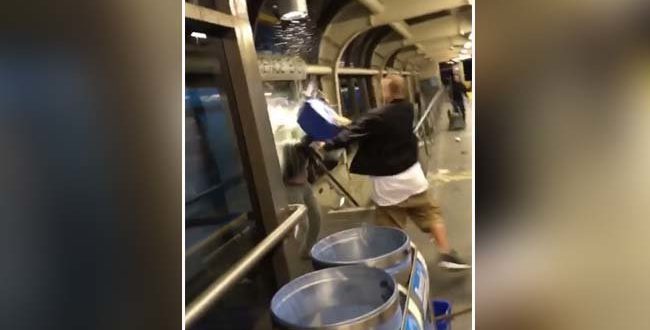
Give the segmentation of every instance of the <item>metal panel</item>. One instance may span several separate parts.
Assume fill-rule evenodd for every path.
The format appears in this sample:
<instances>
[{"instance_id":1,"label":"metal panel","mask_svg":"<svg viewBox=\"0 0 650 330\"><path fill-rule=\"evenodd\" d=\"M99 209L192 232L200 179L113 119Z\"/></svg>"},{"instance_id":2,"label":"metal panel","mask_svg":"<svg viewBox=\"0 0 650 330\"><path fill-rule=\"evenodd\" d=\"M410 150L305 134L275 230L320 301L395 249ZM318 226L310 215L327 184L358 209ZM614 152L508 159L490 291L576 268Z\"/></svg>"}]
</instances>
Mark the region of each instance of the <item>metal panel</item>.
<instances>
[{"instance_id":1,"label":"metal panel","mask_svg":"<svg viewBox=\"0 0 650 330\"><path fill-rule=\"evenodd\" d=\"M246 1L242 0L231 0L231 8L233 15L242 19L233 29L234 38L225 42L227 65L242 74L233 75L232 82L238 109L240 123L244 133L241 137L244 141L252 175L252 184L261 217L267 233L275 229L287 215L287 201L286 189L282 180L281 171L264 95L252 30L247 20ZM275 275L279 284L286 283L292 278L301 274L301 270L287 260L295 260L299 258L297 248L290 245L283 245L282 249L273 255Z\"/></svg>"},{"instance_id":2,"label":"metal panel","mask_svg":"<svg viewBox=\"0 0 650 330\"><path fill-rule=\"evenodd\" d=\"M241 23L239 18L214 10L204 7L199 6L185 2L185 17L219 26L228 27L232 28Z\"/></svg>"},{"instance_id":3,"label":"metal panel","mask_svg":"<svg viewBox=\"0 0 650 330\"><path fill-rule=\"evenodd\" d=\"M306 79L307 73L307 64L300 57L296 56L270 55L258 55L258 64L260 73L264 81L289 81L302 80Z\"/></svg>"},{"instance_id":4,"label":"metal panel","mask_svg":"<svg viewBox=\"0 0 650 330\"><path fill-rule=\"evenodd\" d=\"M407 6L403 0L384 0L385 10L381 13L377 14L372 17L374 25L379 25L419 16L430 13L438 12L443 10L456 8L467 4L467 0L439 0L435 1L429 0L409 0Z\"/></svg>"}]
</instances>

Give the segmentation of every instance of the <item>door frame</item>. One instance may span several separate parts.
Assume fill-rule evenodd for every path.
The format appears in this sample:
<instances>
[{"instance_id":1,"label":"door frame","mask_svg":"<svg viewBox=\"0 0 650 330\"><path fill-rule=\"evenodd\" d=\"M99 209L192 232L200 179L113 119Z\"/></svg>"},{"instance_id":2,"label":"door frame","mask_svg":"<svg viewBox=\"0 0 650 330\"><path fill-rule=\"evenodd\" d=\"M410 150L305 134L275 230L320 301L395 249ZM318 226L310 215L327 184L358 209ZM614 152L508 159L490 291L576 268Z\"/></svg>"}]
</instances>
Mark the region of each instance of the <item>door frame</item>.
<instances>
[{"instance_id":1,"label":"door frame","mask_svg":"<svg viewBox=\"0 0 650 330\"><path fill-rule=\"evenodd\" d=\"M215 1L217 10L185 2L185 18L213 25L226 31L223 41L227 69L231 82L233 102L235 106L231 111L236 134L241 153L245 176L249 187L252 206L255 214L259 216L266 233L273 231L290 213L285 187L282 181L280 167L263 91L261 75L259 71L252 30L249 23L245 0L232 0L228 1ZM293 270L287 258L293 256L291 250L282 245L272 256L275 279L278 285L286 283L298 274L298 270Z\"/></svg>"}]
</instances>

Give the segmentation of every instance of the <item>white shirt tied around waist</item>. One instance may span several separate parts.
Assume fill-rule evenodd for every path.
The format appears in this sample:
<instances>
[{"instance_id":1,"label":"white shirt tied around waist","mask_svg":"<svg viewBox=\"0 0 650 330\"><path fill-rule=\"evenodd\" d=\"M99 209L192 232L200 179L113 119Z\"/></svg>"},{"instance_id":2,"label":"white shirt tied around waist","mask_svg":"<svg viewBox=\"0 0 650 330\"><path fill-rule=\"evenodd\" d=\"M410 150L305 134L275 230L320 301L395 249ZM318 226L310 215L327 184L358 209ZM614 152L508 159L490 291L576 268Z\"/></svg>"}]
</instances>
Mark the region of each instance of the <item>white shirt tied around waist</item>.
<instances>
[{"instance_id":1,"label":"white shirt tied around waist","mask_svg":"<svg viewBox=\"0 0 650 330\"><path fill-rule=\"evenodd\" d=\"M373 192L372 199L378 206L387 206L399 204L414 195L425 192L428 188L429 184L419 162L416 162L413 166L398 174L390 176L371 176L370 178L373 185Z\"/></svg>"}]
</instances>

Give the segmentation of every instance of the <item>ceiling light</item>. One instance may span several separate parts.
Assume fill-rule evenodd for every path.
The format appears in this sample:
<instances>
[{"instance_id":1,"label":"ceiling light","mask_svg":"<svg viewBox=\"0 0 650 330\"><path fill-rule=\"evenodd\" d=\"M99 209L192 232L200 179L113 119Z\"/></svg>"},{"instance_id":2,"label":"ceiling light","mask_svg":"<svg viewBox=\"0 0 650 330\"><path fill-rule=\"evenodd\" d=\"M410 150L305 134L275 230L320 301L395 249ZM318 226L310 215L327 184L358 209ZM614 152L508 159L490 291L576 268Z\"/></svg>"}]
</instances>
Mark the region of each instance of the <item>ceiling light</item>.
<instances>
[{"instance_id":1,"label":"ceiling light","mask_svg":"<svg viewBox=\"0 0 650 330\"><path fill-rule=\"evenodd\" d=\"M297 20L302 19L308 16L308 12L307 7L306 0L279 0L279 8L280 16L281 20Z\"/></svg>"},{"instance_id":2,"label":"ceiling light","mask_svg":"<svg viewBox=\"0 0 650 330\"><path fill-rule=\"evenodd\" d=\"M469 41L465 43L464 46L465 49L470 49L472 46L472 42Z\"/></svg>"},{"instance_id":3,"label":"ceiling light","mask_svg":"<svg viewBox=\"0 0 650 330\"><path fill-rule=\"evenodd\" d=\"M192 37L194 37L198 39L207 39L207 35L204 33L197 32L193 32L189 35Z\"/></svg>"}]
</instances>

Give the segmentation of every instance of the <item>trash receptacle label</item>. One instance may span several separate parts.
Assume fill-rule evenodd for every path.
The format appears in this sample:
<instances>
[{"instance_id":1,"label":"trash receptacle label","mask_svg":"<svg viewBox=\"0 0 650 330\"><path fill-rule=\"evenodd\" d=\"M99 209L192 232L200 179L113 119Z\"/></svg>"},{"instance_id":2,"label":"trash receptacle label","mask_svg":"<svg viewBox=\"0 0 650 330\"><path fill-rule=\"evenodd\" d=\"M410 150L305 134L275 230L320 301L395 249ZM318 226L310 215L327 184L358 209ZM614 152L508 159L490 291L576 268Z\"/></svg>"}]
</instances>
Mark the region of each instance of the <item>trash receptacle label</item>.
<instances>
[{"instance_id":1,"label":"trash receptacle label","mask_svg":"<svg viewBox=\"0 0 650 330\"><path fill-rule=\"evenodd\" d=\"M426 301L425 296L426 285L426 281L428 281L428 277L426 273L422 264L417 259L413 278L413 283L412 290L417 296L420 302L423 303Z\"/></svg>"}]
</instances>

